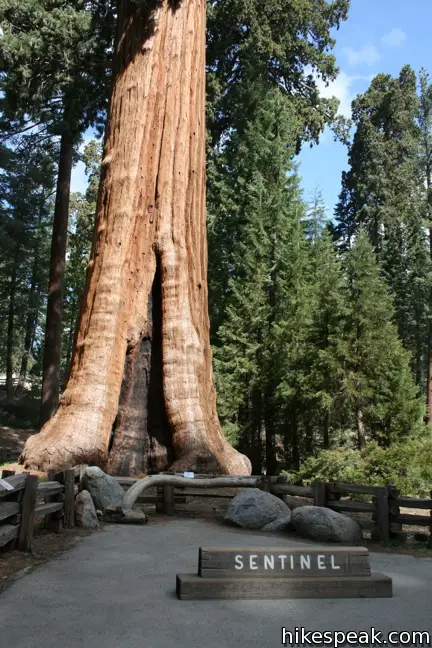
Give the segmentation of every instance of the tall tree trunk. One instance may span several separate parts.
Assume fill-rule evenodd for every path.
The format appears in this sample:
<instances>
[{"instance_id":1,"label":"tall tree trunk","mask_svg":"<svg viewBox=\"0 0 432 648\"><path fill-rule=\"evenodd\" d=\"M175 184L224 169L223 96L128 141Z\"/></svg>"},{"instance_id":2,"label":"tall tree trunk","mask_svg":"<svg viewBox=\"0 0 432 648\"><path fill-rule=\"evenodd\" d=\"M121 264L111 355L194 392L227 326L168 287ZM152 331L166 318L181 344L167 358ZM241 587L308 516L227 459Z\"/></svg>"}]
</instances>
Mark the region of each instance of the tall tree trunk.
<instances>
[{"instance_id":1,"label":"tall tree trunk","mask_svg":"<svg viewBox=\"0 0 432 648\"><path fill-rule=\"evenodd\" d=\"M324 449L328 449L330 445L329 433L330 429L330 412L327 410L324 416L323 427L323 445Z\"/></svg>"},{"instance_id":2,"label":"tall tree trunk","mask_svg":"<svg viewBox=\"0 0 432 648\"><path fill-rule=\"evenodd\" d=\"M30 354L34 328L37 315L36 308L37 308L36 304L38 299L34 278L33 276L29 296L29 303L26 321L25 336L23 354L22 354L20 371L17 386L15 392L17 396L23 394L28 367L28 362Z\"/></svg>"},{"instance_id":3,"label":"tall tree trunk","mask_svg":"<svg viewBox=\"0 0 432 648\"><path fill-rule=\"evenodd\" d=\"M266 459L265 457L266 473L268 475L276 475L277 469L276 437L276 429L274 417L274 397L272 389L268 389L264 397L264 408L265 440L265 451Z\"/></svg>"},{"instance_id":4,"label":"tall tree trunk","mask_svg":"<svg viewBox=\"0 0 432 648\"><path fill-rule=\"evenodd\" d=\"M359 404L356 408L356 424L357 428L358 446L360 450L364 448L366 444L365 429L364 423L363 410Z\"/></svg>"},{"instance_id":5,"label":"tall tree trunk","mask_svg":"<svg viewBox=\"0 0 432 648\"><path fill-rule=\"evenodd\" d=\"M241 475L250 473L250 460L236 452L224 438L217 415L210 346L207 298L207 255L205 219L205 0L156 1L149 16L131 0L122 0L119 4L117 40L114 55L114 79L104 151L94 240L69 379L57 412L40 433L27 441L21 460L26 466L57 467L83 462L96 464L116 472L139 472L149 448L160 461L159 470L174 457L173 470L204 469ZM160 318L149 317L153 296L160 300Z\"/></svg>"},{"instance_id":6,"label":"tall tree trunk","mask_svg":"<svg viewBox=\"0 0 432 648\"><path fill-rule=\"evenodd\" d=\"M263 457L262 446L262 436L263 418L262 395L260 389L254 387L251 397L251 424L250 445L247 452L252 464L252 474L258 475L262 473L262 461Z\"/></svg>"},{"instance_id":7,"label":"tall tree trunk","mask_svg":"<svg viewBox=\"0 0 432 648\"><path fill-rule=\"evenodd\" d=\"M16 389L16 396L23 393L28 367L28 362L31 351L34 334L35 326L37 319L40 295L37 283L37 276L39 269L40 260L39 253L39 242L37 241L35 249L28 302L28 308L26 322L24 346L18 383ZM39 226L42 220L39 219Z\"/></svg>"},{"instance_id":8,"label":"tall tree trunk","mask_svg":"<svg viewBox=\"0 0 432 648\"><path fill-rule=\"evenodd\" d=\"M41 426L50 419L58 407L60 388L60 372L64 278L66 253L71 177L73 161L73 136L66 126L61 138L57 186L52 237L48 295L43 368L42 391L40 421Z\"/></svg>"},{"instance_id":9,"label":"tall tree trunk","mask_svg":"<svg viewBox=\"0 0 432 648\"><path fill-rule=\"evenodd\" d=\"M10 280L8 317L7 338L6 367L6 387L8 400L12 399L14 394L13 381L13 367L14 327L15 305L17 278L18 252L16 249L14 256Z\"/></svg>"},{"instance_id":10,"label":"tall tree trunk","mask_svg":"<svg viewBox=\"0 0 432 648\"><path fill-rule=\"evenodd\" d=\"M305 435L305 450L306 456L308 456L312 455L313 449L313 426L312 422L308 421L306 426Z\"/></svg>"}]
</instances>

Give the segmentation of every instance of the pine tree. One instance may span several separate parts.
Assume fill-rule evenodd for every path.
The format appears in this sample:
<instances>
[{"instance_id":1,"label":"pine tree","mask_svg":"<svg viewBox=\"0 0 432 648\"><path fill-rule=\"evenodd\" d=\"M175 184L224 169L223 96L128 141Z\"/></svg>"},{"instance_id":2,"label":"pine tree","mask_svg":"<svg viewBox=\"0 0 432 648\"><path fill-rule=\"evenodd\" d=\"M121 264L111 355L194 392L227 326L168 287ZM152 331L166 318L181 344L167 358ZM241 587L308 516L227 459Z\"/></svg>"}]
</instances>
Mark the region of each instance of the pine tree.
<instances>
[{"instance_id":1,"label":"pine tree","mask_svg":"<svg viewBox=\"0 0 432 648\"><path fill-rule=\"evenodd\" d=\"M367 91L353 102L353 118L356 130L349 154L350 169L342 175L342 190L336 212L337 222L336 233L341 249L347 249L362 226L366 229L374 246L383 273L394 295L395 315L402 341L413 357L413 368L419 385L425 387L427 361L427 327L429 307L427 294L430 272L426 237L424 233L425 208L423 194L424 181L419 170L420 130L417 119L419 105L414 72L406 65L397 78L382 74L375 77Z\"/></svg>"},{"instance_id":2,"label":"pine tree","mask_svg":"<svg viewBox=\"0 0 432 648\"><path fill-rule=\"evenodd\" d=\"M337 100L320 97L312 70L325 81L336 79L337 71L334 57L330 52L335 43L330 30L337 28L347 17L350 0L334 0L330 3L325 0L231 0L223 1L209 0L207 4L208 20L207 55L207 71L209 104L208 117L212 145L216 145L227 138L232 130L242 132L246 125L254 120L262 100L262 86L279 89L288 98L293 115L301 116L301 129L297 134L297 145L309 140L317 141L325 126L340 123L336 116L338 104Z\"/></svg>"},{"instance_id":3,"label":"pine tree","mask_svg":"<svg viewBox=\"0 0 432 648\"><path fill-rule=\"evenodd\" d=\"M419 75L420 89L420 95L418 119L420 134L420 172L421 184L425 187L424 196L425 221L429 234L429 256L432 260L432 85L429 74L422 68ZM427 418L430 423L431 417L430 411L432 406L432 321L430 309L428 313L427 332L427 353L426 390ZM426 304L431 304L432 286L430 282L427 288Z\"/></svg>"},{"instance_id":4,"label":"pine tree","mask_svg":"<svg viewBox=\"0 0 432 648\"><path fill-rule=\"evenodd\" d=\"M65 280L65 295L62 360L62 367L65 380L67 379L72 353L75 328L79 313L81 297L85 287L86 271L90 257L92 237L96 212L97 192L100 172L101 152L101 145L99 141L93 140L86 145L82 155L82 161L85 165L85 172L88 179L88 186L85 195L77 193L71 195L71 220L68 239L68 247Z\"/></svg>"},{"instance_id":5,"label":"pine tree","mask_svg":"<svg viewBox=\"0 0 432 648\"><path fill-rule=\"evenodd\" d=\"M279 90L267 95L254 121L250 123L236 145L238 160L232 174L232 195L228 204L233 205L237 216L238 240L230 271L228 305L225 319L218 332L215 354L220 412L228 431L237 433L239 447L250 455L254 469L260 470L264 453L267 474L274 474L279 460L283 460L283 436L287 428L280 407L281 399L290 387L285 375L289 352L291 365L299 361L295 349L304 323L303 308L305 303L302 283L307 275L306 248L301 221L304 211L299 196L298 181L292 162L293 148L288 148L286 143L291 141L294 146L297 126L291 114L287 101Z\"/></svg>"},{"instance_id":6,"label":"pine tree","mask_svg":"<svg viewBox=\"0 0 432 648\"><path fill-rule=\"evenodd\" d=\"M7 279L8 311L6 362L7 388L9 399L14 395L13 376L20 360L20 373L17 390L22 391L38 318L40 295L43 288L44 278L43 262L44 258L44 239L47 225L50 219L50 195L53 186L54 160L55 151L49 145L41 146L36 135L24 135L14 140L2 172L1 187L1 222L4 262L2 270Z\"/></svg>"},{"instance_id":7,"label":"pine tree","mask_svg":"<svg viewBox=\"0 0 432 648\"><path fill-rule=\"evenodd\" d=\"M357 432L357 442L360 449L365 446L367 439L374 439L384 446L399 438L408 436L421 422L424 409L411 373L409 354L403 348L393 320L394 314L393 298L383 278L366 231L361 228L346 259L348 287L347 292L348 311L345 326L342 349L344 355L345 373L344 385L346 404L351 413L351 421Z\"/></svg>"},{"instance_id":8,"label":"pine tree","mask_svg":"<svg viewBox=\"0 0 432 648\"><path fill-rule=\"evenodd\" d=\"M3 119L7 134L37 126L44 137L50 135L60 139L56 196L54 212L47 311L41 409L40 420L42 424L51 417L57 406L59 397L62 317L65 260L69 209L71 175L75 148L83 132L90 126L102 126L107 105L110 77L109 50L112 44L114 24L111 3L99 1L88 3L77 0L62 2L58 0L6 0L0 3L0 24L2 31L0 42L0 60Z\"/></svg>"},{"instance_id":9,"label":"pine tree","mask_svg":"<svg viewBox=\"0 0 432 648\"><path fill-rule=\"evenodd\" d=\"M317 237L312 239L311 260L313 275L314 294L312 318L307 341L308 351L305 388L303 397L305 410L311 418L310 425L316 427L318 443L314 443L314 447L320 444L327 449L332 444L331 429L340 432L344 425L343 393L344 365L341 344L344 334L345 319L347 315L346 290L346 281L341 262L335 251L329 232L324 228ZM306 454L310 455L312 448L310 442Z\"/></svg>"},{"instance_id":10,"label":"pine tree","mask_svg":"<svg viewBox=\"0 0 432 648\"><path fill-rule=\"evenodd\" d=\"M316 189L312 195L307 207L306 215L304 219L304 227L306 236L313 245L317 241L323 232L327 225L326 206L325 206L321 190Z\"/></svg>"}]
</instances>

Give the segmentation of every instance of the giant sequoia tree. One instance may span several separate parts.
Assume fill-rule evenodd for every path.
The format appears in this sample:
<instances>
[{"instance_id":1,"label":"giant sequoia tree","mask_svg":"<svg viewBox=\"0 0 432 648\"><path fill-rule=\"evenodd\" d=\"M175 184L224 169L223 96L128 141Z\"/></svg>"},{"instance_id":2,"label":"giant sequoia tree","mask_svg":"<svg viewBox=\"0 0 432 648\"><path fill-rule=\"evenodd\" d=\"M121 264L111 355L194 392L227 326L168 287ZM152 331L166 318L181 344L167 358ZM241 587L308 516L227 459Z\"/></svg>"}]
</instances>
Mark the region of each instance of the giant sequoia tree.
<instances>
[{"instance_id":1,"label":"giant sequoia tree","mask_svg":"<svg viewBox=\"0 0 432 648\"><path fill-rule=\"evenodd\" d=\"M171 469L217 470L237 474L250 473L250 460L236 452L224 438L217 415L212 372L207 304L207 259L205 209L205 0L178 0L142 1L122 0L118 6L118 31L113 57L113 79L92 252L74 349L70 377L57 412L37 436L28 439L21 460L28 467L57 467L80 462L93 462L119 474ZM321 52L331 44L327 29L346 15L347 0L276 3L267 18L270 26L279 26L278 10L284 11L285 22L294 3L298 10L290 15L297 21L306 46ZM323 76L335 74L334 59L322 56ZM300 67L294 77L301 82L301 50L293 47L292 56ZM263 58L284 55L282 48L279 52L263 52ZM322 26L325 22L324 36L312 38ZM249 26L244 24L239 34L249 32ZM315 105L319 108L319 97L314 93Z\"/></svg>"}]
</instances>

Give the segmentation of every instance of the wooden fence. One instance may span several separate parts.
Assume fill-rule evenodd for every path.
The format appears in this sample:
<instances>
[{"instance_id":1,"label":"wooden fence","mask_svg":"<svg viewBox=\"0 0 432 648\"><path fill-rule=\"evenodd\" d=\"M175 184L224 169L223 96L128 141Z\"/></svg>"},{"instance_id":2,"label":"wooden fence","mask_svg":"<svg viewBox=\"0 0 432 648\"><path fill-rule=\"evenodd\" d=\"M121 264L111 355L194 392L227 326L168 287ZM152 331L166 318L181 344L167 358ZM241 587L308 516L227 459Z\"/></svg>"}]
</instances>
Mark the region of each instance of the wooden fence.
<instances>
[{"instance_id":1,"label":"wooden fence","mask_svg":"<svg viewBox=\"0 0 432 648\"><path fill-rule=\"evenodd\" d=\"M404 526L424 527L429 533L428 545L432 548L432 499L404 498L394 486L376 487L334 482L316 482L309 487L286 484L283 478L256 476L258 487L279 497L288 503L291 509L309 503L349 515L358 521L364 530L370 531L373 540L385 543L402 532ZM49 475L49 481L39 481L38 477L27 473L20 475L4 470L2 476L5 483L0 483L0 547L8 546L30 551L35 519L45 518L45 527L59 532L62 523L66 529L74 526L75 471L73 469ZM157 510L172 516L191 500L211 498L228 503L240 488L220 487L203 490L194 486L194 478L180 488L169 485L157 487L155 493L147 493L138 498L138 503L155 505ZM127 490L138 478L117 477L118 482ZM401 513L401 508L419 510L419 514ZM212 479L210 475L195 475L196 478L203 477Z\"/></svg>"},{"instance_id":2,"label":"wooden fence","mask_svg":"<svg viewBox=\"0 0 432 648\"><path fill-rule=\"evenodd\" d=\"M315 482L310 487L286 484L281 477L261 477L259 487L279 497L288 503L291 509L308 503L318 506L326 507L353 517L364 530L370 531L372 540L385 543L398 534L403 533L403 526L422 526L429 532L428 546L432 548L432 490L430 499L425 499L402 497L397 489L391 485L383 487L366 486L336 482ZM146 494L137 499L140 504L155 504L156 510L172 516L190 499L223 498L227 503L234 495L223 488L204 490L196 489L192 478L189 484L180 489L172 486L158 487L156 494ZM128 478L116 477L120 484L126 489L136 482L136 478ZM400 512L400 507L430 512L426 515ZM206 475L195 475L196 478L212 476Z\"/></svg>"},{"instance_id":3,"label":"wooden fence","mask_svg":"<svg viewBox=\"0 0 432 648\"><path fill-rule=\"evenodd\" d=\"M75 470L69 470L58 474L56 480L48 481L39 481L38 476L29 473L15 474L11 471L3 470L0 485L0 548L12 549L16 547L21 550L31 551L34 524L35 520L43 518L45 523L45 528L59 532L62 526L70 529L74 524Z\"/></svg>"}]
</instances>

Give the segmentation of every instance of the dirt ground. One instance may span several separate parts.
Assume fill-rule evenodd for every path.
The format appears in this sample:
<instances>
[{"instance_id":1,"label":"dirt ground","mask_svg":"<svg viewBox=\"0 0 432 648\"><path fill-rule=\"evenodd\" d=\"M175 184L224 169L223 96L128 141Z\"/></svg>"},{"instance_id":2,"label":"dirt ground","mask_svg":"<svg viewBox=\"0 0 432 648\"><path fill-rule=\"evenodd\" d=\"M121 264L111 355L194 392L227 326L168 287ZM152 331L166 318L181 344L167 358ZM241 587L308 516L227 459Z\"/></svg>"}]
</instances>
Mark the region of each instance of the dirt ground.
<instances>
[{"instance_id":1,"label":"dirt ground","mask_svg":"<svg viewBox=\"0 0 432 648\"><path fill-rule=\"evenodd\" d=\"M80 539L89 535L91 531L83 529L64 530L60 533L55 533L46 531L41 527L35 530L33 542L32 553L27 553L16 550L12 551L2 550L0 553L0 593L14 582L39 566L44 564L53 558L59 555L77 543Z\"/></svg>"}]
</instances>

